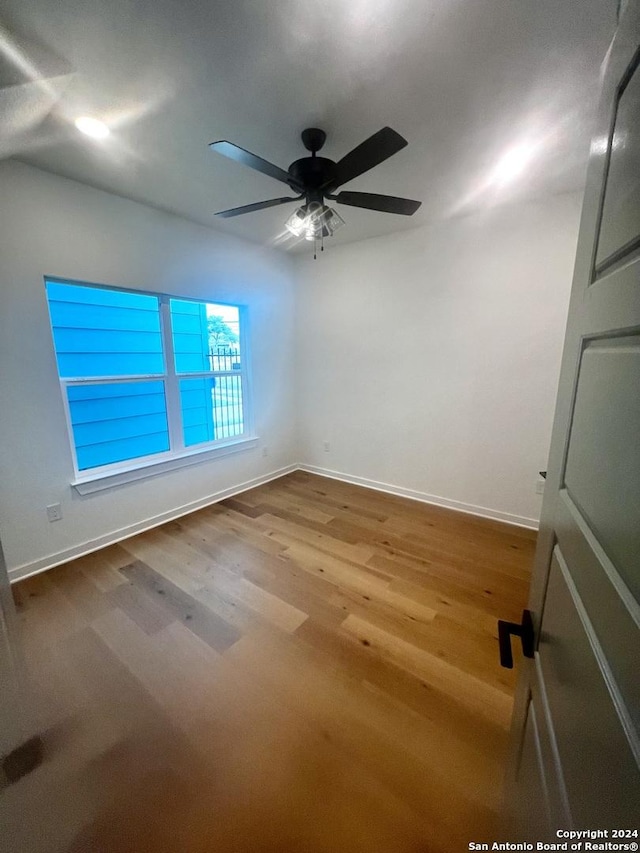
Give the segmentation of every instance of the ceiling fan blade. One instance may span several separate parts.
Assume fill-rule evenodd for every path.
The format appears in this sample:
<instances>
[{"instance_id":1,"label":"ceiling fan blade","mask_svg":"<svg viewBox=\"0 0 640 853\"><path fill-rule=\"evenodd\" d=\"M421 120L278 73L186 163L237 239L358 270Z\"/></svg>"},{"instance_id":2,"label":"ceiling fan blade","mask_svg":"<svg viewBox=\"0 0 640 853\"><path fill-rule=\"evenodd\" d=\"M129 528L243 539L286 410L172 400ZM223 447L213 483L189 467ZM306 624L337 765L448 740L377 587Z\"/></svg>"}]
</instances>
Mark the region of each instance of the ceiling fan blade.
<instances>
[{"instance_id":1,"label":"ceiling fan blade","mask_svg":"<svg viewBox=\"0 0 640 853\"><path fill-rule=\"evenodd\" d=\"M408 143L402 136L389 127L384 127L359 145L337 163L337 179L331 182L330 186L337 187L351 180L378 165L405 147Z\"/></svg>"},{"instance_id":2,"label":"ceiling fan blade","mask_svg":"<svg viewBox=\"0 0 640 853\"><path fill-rule=\"evenodd\" d=\"M404 198L371 193L359 192L343 191L335 196L327 196L338 203L384 212L409 216L414 214L421 205L422 202Z\"/></svg>"},{"instance_id":3,"label":"ceiling fan blade","mask_svg":"<svg viewBox=\"0 0 640 853\"><path fill-rule=\"evenodd\" d=\"M209 147L214 151L235 161L251 168L282 182L296 187L302 189L290 176L287 172L273 164L254 154L232 143L225 140L209 143Z\"/></svg>"},{"instance_id":4,"label":"ceiling fan blade","mask_svg":"<svg viewBox=\"0 0 640 853\"><path fill-rule=\"evenodd\" d=\"M222 211L214 215L224 218L228 218L268 208L284 204L290 202L300 200L303 196L295 197L283 197L250 204Z\"/></svg>"}]
</instances>

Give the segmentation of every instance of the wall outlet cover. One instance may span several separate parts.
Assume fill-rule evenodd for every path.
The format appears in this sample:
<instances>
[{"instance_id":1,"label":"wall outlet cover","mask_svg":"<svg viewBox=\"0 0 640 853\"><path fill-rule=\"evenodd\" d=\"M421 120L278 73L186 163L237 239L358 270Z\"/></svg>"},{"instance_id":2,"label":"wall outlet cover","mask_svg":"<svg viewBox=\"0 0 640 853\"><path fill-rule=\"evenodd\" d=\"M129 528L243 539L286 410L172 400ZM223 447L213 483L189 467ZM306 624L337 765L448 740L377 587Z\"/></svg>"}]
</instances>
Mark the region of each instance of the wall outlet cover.
<instances>
[{"instance_id":1,"label":"wall outlet cover","mask_svg":"<svg viewBox=\"0 0 640 853\"><path fill-rule=\"evenodd\" d=\"M49 522L53 522L58 521L62 519L62 512L61 505L58 503L46 507L47 517Z\"/></svg>"}]
</instances>

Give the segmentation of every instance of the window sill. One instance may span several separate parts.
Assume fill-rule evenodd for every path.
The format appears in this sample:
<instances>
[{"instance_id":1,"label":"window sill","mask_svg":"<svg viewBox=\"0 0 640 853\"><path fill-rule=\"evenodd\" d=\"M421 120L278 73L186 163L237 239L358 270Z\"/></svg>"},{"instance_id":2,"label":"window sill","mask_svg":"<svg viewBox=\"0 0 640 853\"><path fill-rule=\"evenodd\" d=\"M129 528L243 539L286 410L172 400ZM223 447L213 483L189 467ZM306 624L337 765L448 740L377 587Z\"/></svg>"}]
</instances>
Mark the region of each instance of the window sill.
<instances>
[{"instance_id":1,"label":"window sill","mask_svg":"<svg viewBox=\"0 0 640 853\"><path fill-rule=\"evenodd\" d=\"M87 495L139 480L144 479L185 467L190 466L256 447L259 439L255 437L247 437L217 445L186 452L182 455L158 461L147 461L141 464L135 464L119 470L92 474L85 477L79 477L70 484L81 495Z\"/></svg>"}]
</instances>

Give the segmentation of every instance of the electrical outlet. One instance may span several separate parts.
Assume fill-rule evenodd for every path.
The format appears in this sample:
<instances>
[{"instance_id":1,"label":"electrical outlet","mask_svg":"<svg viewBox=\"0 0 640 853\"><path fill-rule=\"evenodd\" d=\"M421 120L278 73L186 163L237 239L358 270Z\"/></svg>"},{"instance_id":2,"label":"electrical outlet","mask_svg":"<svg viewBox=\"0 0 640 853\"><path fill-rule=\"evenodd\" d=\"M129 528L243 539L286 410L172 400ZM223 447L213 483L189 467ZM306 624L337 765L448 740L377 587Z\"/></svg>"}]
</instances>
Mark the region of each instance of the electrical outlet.
<instances>
[{"instance_id":1,"label":"electrical outlet","mask_svg":"<svg viewBox=\"0 0 640 853\"><path fill-rule=\"evenodd\" d=\"M269 450L267 446L263 446L262 449L262 456L264 457L268 457L269 454Z\"/></svg>"},{"instance_id":2,"label":"electrical outlet","mask_svg":"<svg viewBox=\"0 0 640 853\"><path fill-rule=\"evenodd\" d=\"M49 522L53 522L58 521L62 519L62 511L60 502L46 507L47 517Z\"/></svg>"},{"instance_id":3,"label":"electrical outlet","mask_svg":"<svg viewBox=\"0 0 640 853\"><path fill-rule=\"evenodd\" d=\"M540 495L544 493L545 481L544 479L540 478L536 481L535 490L536 490L536 494L540 494Z\"/></svg>"},{"instance_id":4,"label":"electrical outlet","mask_svg":"<svg viewBox=\"0 0 640 853\"><path fill-rule=\"evenodd\" d=\"M324 452L330 452L330 442L326 440L324 441L323 442L323 448Z\"/></svg>"}]
</instances>

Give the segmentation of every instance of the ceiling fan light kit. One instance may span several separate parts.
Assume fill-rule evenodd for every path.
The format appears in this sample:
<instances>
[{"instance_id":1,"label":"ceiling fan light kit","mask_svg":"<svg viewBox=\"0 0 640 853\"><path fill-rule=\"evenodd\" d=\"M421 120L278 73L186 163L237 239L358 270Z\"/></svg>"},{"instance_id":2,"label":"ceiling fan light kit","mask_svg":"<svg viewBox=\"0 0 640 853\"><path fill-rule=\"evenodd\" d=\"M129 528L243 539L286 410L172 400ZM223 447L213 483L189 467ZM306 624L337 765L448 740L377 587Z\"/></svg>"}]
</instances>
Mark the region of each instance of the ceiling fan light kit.
<instances>
[{"instance_id":1,"label":"ceiling fan light kit","mask_svg":"<svg viewBox=\"0 0 640 853\"><path fill-rule=\"evenodd\" d=\"M308 241L322 240L326 237L331 236L345 223L341 216L333 209L315 202L299 207L284 224L290 233L297 237L302 236Z\"/></svg>"},{"instance_id":2,"label":"ceiling fan light kit","mask_svg":"<svg viewBox=\"0 0 640 853\"><path fill-rule=\"evenodd\" d=\"M210 143L210 148L220 154L287 184L298 195L272 199L222 211L216 214L224 219L303 199L305 203L291 215L284 225L291 234L314 242L314 259L316 245L319 240L322 251L324 238L332 235L346 223L334 209L325 204L325 199L356 207L401 215L413 215L421 205L420 201L378 194L349 191L334 193L339 187L378 165L409 144L399 133L385 126L354 149L337 163L327 158L316 156L326 140L326 133L318 128L306 128L301 135L303 145L311 154L292 163L286 171L251 153L225 140Z\"/></svg>"}]
</instances>

